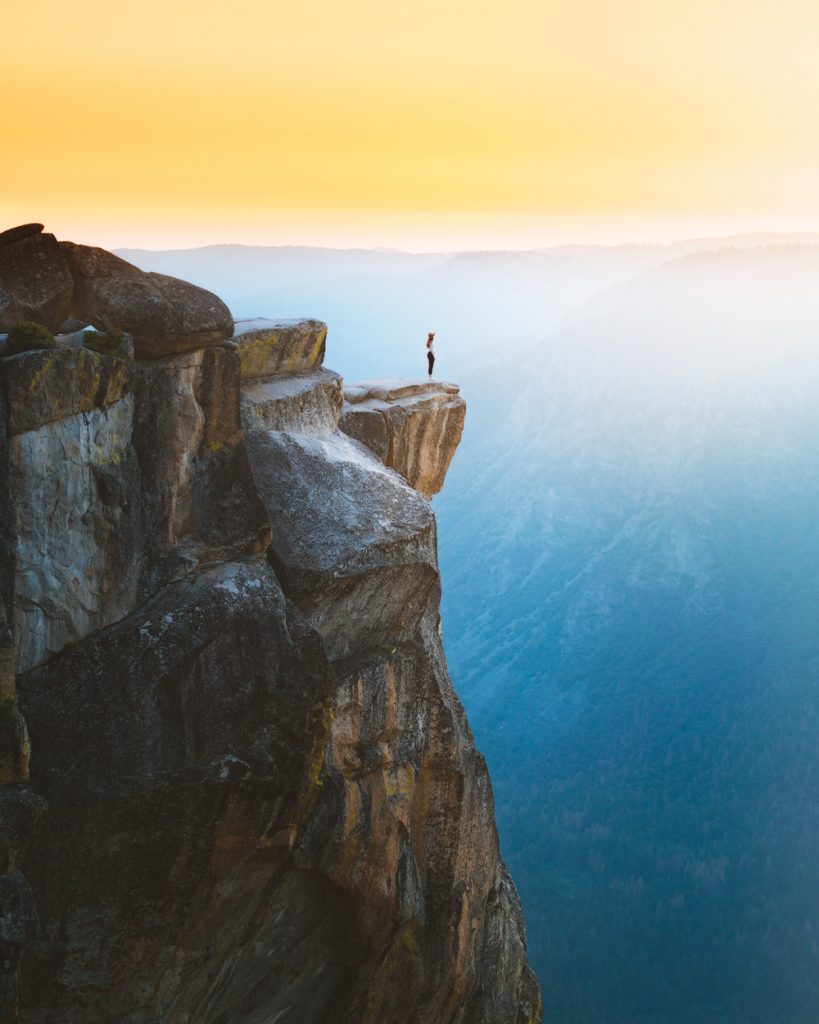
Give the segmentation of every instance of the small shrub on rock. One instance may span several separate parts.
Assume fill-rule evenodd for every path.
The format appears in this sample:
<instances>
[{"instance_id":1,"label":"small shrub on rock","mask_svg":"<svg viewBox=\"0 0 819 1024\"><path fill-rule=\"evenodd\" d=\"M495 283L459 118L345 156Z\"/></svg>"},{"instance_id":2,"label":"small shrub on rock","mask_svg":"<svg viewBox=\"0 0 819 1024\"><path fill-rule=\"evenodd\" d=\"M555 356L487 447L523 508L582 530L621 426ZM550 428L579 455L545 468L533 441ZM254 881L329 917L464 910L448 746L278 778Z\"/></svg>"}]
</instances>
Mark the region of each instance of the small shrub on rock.
<instances>
[{"instance_id":1,"label":"small shrub on rock","mask_svg":"<svg viewBox=\"0 0 819 1024\"><path fill-rule=\"evenodd\" d=\"M56 347L55 339L51 331L43 325L32 321L21 321L9 329L4 355L14 355L24 351L35 350L51 349Z\"/></svg>"},{"instance_id":2,"label":"small shrub on rock","mask_svg":"<svg viewBox=\"0 0 819 1024\"><path fill-rule=\"evenodd\" d=\"M128 353L125 332L115 327L104 332L96 331L86 331L83 335L83 346L99 354L115 356L127 357Z\"/></svg>"}]
</instances>

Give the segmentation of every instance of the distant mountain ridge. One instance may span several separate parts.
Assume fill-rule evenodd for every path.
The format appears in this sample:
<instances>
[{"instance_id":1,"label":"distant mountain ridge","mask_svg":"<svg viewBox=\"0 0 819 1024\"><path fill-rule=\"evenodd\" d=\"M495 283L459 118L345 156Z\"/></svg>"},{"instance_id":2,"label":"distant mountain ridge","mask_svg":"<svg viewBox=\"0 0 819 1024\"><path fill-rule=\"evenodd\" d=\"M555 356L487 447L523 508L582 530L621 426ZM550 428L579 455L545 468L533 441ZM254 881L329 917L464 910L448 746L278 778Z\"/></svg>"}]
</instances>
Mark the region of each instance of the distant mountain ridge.
<instances>
[{"instance_id":1,"label":"distant mountain ridge","mask_svg":"<svg viewBox=\"0 0 819 1024\"><path fill-rule=\"evenodd\" d=\"M819 1013L816 971L819 870L816 865L819 701L819 546L814 518L819 496L819 315L815 302L819 247L780 245L685 254L608 288L579 307L514 366L462 380L470 404L471 430L452 472L457 484L439 503L444 582L443 621L452 670L495 778L499 821L506 852L527 907L533 961L543 985L545 1018L589 1024L724 1024L811 1024Z\"/></svg>"},{"instance_id":2,"label":"distant mountain ridge","mask_svg":"<svg viewBox=\"0 0 819 1024\"><path fill-rule=\"evenodd\" d=\"M429 329L438 333L440 371L444 377L460 376L502 360L515 360L556 327L562 318L604 290L674 258L695 251L756 243L761 236L775 243L794 241L793 234L754 235L677 242L670 245L560 246L544 250L415 254L369 250L340 250L293 246L277 247L219 245L163 252L121 248L118 254L143 269L179 276L219 293L238 319L274 313L284 317L318 317L332 325L334 350L342 354L337 368L346 376L412 376L425 371L423 342ZM808 237L819 244L819 234Z\"/></svg>"}]
</instances>

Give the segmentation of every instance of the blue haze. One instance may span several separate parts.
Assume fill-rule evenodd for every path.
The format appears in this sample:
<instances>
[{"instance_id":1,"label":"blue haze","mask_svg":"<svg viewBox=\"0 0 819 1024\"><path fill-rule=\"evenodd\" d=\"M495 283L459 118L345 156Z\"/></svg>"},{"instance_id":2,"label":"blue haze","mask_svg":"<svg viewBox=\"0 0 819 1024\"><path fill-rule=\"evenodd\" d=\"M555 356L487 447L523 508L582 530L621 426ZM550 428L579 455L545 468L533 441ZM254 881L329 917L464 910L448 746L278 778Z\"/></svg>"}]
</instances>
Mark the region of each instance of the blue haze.
<instances>
[{"instance_id":1,"label":"blue haze","mask_svg":"<svg viewBox=\"0 0 819 1024\"><path fill-rule=\"evenodd\" d=\"M544 990L545 1019L573 1024L817 1024L819 1013L819 363L819 246L816 239L697 240L672 247L567 248L536 253L435 255L215 248L188 253L126 255L139 265L187 277L220 291L237 315L313 315L329 321L328 364L352 378L419 374L426 329L437 329L440 374L459 381L469 404L466 433L442 495L436 499L444 590L442 615L449 667L492 773L502 845L526 909L531 958Z\"/></svg>"}]
</instances>

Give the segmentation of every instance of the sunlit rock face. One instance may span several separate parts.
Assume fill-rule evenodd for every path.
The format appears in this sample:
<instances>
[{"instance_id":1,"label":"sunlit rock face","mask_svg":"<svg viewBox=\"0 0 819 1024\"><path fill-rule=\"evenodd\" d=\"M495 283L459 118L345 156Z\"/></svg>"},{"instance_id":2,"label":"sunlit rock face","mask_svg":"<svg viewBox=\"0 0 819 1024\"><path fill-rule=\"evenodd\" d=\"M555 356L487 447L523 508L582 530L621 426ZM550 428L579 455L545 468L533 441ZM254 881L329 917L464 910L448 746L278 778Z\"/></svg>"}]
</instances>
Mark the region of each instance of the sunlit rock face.
<instances>
[{"instance_id":1,"label":"sunlit rock face","mask_svg":"<svg viewBox=\"0 0 819 1024\"><path fill-rule=\"evenodd\" d=\"M277 989L280 979L266 935L272 932L286 951L290 929L298 926L298 904L275 931L294 844L315 802L331 704L331 673L319 640L288 603L266 561L226 562L168 585L122 622L90 638L21 678L21 697L39 753L32 772L35 787L50 803L36 855L25 866L38 905L43 934L25 951L22 1002L38 1020L117 1021L131 1019L179 1021L252 1020L260 981ZM234 976L228 1017L220 1016L221 975Z\"/></svg>"},{"instance_id":2,"label":"sunlit rock face","mask_svg":"<svg viewBox=\"0 0 819 1024\"><path fill-rule=\"evenodd\" d=\"M333 724L319 803L297 852L298 863L328 878L351 899L351 912L364 953L357 984L342 1021L453 1022L464 1024L510 1021L516 1024L540 1020L538 987L527 965L522 916L516 891L498 854L490 783L483 758L476 752L462 708L448 678L440 639L437 586L411 638L391 649L368 649L336 662Z\"/></svg>"},{"instance_id":3,"label":"sunlit rock face","mask_svg":"<svg viewBox=\"0 0 819 1024\"><path fill-rule=\"evenodd\" d=\"M278 320L259 318L237 321L234 326L234 338L240 358L242 378L255 379L283 373L297 373L312 370L323 365L327 332L327 325L318 320Z\"/></svg>"},{"instance_id":4,"label":"sunlit rock face","mask_svg":"<svg viewBox=\"0 0 819 1024\"><path fill-rule=\"evenodd\" d=\"M81 349L26 353L0 359L0 779L0 830L0 1020L38 1023L249 1024L273 1020L320 1024L528 1024L539 1019L539 991L527 964L522 911L498 851L489 778L446 670L440 630L435 518L419 489L431 489L432 469L417 477L418 491L367 447L340 430L342 380L321 366L326 328L315 320L239 333L235 346L211 345L152 359L100 355ZM419 398L412 415L450 404L455 428L413 426L413 443L451 449L447 457L427 452L439 487L463 421L463 404L452 389L437 395L405 388L392 404Z\"/></svg>"},{"instance_id":5,"label":"sunlit rock face","mask_svg":"<svg viewBox=\"0 0 819 1024\"><path fill-rule=\"evenodd\" d=\"M0 380L8 395L8 494L14 541L14 618L17 628L17 666L23 672L96 630L122 618L163 583L203 562L262 547L269 532L251 479L239 418L236 356L223 349L193 351L166 360L135 363L81 349L58 349L41 352L25 352L0 360Z\"/></svg>"},{"instance_id":6,"label":"sunlit rock face","mask_svg":"<svg viewBox=\"0 0 819 1024\"><path fill-rule=\"evenodd\" d=\"M456 385L438 382L419 383L397 380L385 380L345 385L345 401L340 420L341 429L367 446L388 466L395 470L428 499L442 489L446 473L460 441L467 407Z\"/></svg>"}]
</instances>

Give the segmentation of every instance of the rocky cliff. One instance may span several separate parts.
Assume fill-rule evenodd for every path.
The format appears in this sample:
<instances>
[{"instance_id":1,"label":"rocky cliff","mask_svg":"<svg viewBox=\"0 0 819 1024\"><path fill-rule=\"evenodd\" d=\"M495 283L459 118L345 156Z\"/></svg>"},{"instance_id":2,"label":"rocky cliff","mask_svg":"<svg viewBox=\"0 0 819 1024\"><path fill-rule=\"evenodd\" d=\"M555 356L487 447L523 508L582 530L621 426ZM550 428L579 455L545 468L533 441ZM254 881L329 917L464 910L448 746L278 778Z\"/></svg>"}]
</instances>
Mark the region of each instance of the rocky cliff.
<instances>
[{"instance_id":1,"label":"rocky cliff","mask_svg":"<svg viewBox=\"0 0 819 1024\"><path fill-rule=\"evenodd\" d=\"M454 387L388 383L349 389L323 365L326 327L317 321L232 323L218 298L182 281L141 272L102 250L62 243L32 225L0 235L0 331L25 318L63 332L54 345L0 357L0 946L0 1020L50 1024L274 1024L526 1024L539 1019L539 992L527 964L521 908L498 851L489 778L446 670L439 625L435 519L424 495L439 489L463 425L464 406ZM128 332L117 355L90 349L82 327Z\"/></svg>"},{"instance_id":2,"label":"rocky cliff","mask_svg":"<svg viewBox=\"0 0 819 1024\"><path fill-rule=\"evenodd\" d=\"M372 381L347 386L340 421L341 429L364 444L388 466L396 470L425 497L429 498L442 489L449 465L460 441L465 419L466 406L455 385L436 382Z\"/></svg>"}]
</instances>

